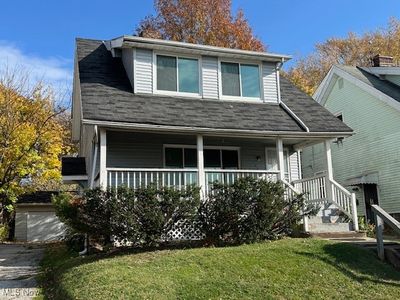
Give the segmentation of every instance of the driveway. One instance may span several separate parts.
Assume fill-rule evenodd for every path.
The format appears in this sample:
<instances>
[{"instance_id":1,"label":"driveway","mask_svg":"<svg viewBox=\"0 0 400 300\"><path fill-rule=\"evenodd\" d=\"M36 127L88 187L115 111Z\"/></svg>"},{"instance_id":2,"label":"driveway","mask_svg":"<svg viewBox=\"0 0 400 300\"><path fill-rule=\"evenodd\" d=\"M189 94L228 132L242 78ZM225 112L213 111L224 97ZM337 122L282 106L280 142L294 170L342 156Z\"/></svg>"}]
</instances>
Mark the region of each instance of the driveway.
<instances>
[{"instance_id":1,"label":"driveway","mask_svg":"<svg viewBox=\"0 0 400 300\"><path fill-rule=\"evenodd\" d=\"M42 257L44 249L42 245L5 244L0 244L0 299L30 299L38 294L37 284L35 277L39 271L39 264Z\"/></svg>"}]
</instances>

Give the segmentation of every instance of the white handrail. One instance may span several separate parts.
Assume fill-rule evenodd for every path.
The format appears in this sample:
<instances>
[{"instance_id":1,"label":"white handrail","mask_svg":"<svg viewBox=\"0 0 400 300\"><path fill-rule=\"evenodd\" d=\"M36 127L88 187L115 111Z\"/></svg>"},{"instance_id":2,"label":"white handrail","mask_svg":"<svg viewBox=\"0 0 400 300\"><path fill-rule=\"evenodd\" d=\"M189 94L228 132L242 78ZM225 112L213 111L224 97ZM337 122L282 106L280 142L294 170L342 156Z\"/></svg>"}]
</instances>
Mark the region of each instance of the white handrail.
<instances>
[{"instance_id":1,"label":"white handrail","mask_svg":"<svg viewBox=\"0 0 400 300\"><path fill-rule=\"evenodd\" d=\"M387 212L377 205L371 205L372 211L373 211L375 215L376 231L377 247L378 257L382 260L384 260L385 256L384 252L383 229L383 224L386 223L398 234L400 234L400 222L395 219L387 213Z\"/></svg>"},{"instance_id":2,"label":"white handrail","mask_svg":"<svg viewBox=\"0 0 400 300\"><path fill-rule=\"evenodd\" d=\"M291 190L295 193L300 194L300 191L299 191L287 181L285 179L281 179L282 182Z\"/></svg>"},{"instance_id":3,"label":"white handrail","mask_svg":"<svg viewBox=\"0 0 400 300\"><path fill-rule=\"evenodd\" d=\"M303 179L293 181L293 185L302 192L306 194L307 203L332 203L346 215L352 219L354 230L358 231L357 206L356 205L355 194L348 191L333 179L329 179L325 172L324 174L319 175Z\"/></svg>"},{"instance_id":4,"label":"white handrail","mask_svg":"<svg viewBox=\"0 0 400 300\"><path fill-rule=\"evenodd\" d=\"M333 179L331 179L331 183L333 184L343 192L349 196L351 196L351 192L348 191Z\"/></svg>"},{"instance_id":5,"label":"white handrail","mask_svg":"<svg viewBox=\"0 0 400 300\"><path fill-rule=\"evenodd\" d=\"M311 180L320 178L325 177L326 177L326 174L319 174L321 175L317 175L310 177L309 177L302 179L294 180L293 183L298 183L307 182Z\"/></svg>"}]
</instances>

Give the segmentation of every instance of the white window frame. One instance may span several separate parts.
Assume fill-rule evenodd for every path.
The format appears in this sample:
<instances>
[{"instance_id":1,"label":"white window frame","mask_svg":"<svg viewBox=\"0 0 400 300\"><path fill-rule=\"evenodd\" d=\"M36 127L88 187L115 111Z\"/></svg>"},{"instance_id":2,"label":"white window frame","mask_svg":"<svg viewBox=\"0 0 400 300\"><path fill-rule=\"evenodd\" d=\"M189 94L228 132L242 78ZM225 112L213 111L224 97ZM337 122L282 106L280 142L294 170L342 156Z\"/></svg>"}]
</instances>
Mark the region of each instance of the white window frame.
<instances>
[{"instance_id":1,"label":"white window frame","mask_svg":"<svg viewBox=\"0 0 400 300\"><path fill-rule=\"evenodd\" d=\"M249 102L267 102L264 101L263 86L262 66L262 62L258 62L241 60L234 60L224 59L218 58L218 78L219 98L222 100L236 101ZM239 83L240 93L242 96L242 85L241 70L240 65L251 65L258 66L259 74L259 79L260 97L249 97L237 96L223 95L222 88L222 73L221 64L224 63L234 63L239 65Z\"/></svg>"},{"instance_id":2,"label":"white window frame","mask_svg":"<svg viewBox=\"0 0 400 300\"><path fill-rule=\"evenodd\" d=\"M202 98L202 56L189 55L183 54L185 55L180 55L175 53L167 52L163 52L153 51L153 93L156 94L162 95L181 96L197 98ZM188 59L196 59L198 64L199 86L199 92L197 93L183 92L179 92L179 81L178 62L179 58ZM176 82L177 91L173 91L159 90L157 88L157 56L164 56L175 57L176 61L176 74L177 84Z\"/></svg>"},{"instance_id":3,"label":"white window frame","mask_svg":"<svg viewBox=\"0 0 400 300\"><path fill-rule=\"evenodd\" d=\"M203 149L218 150L220 150L220 163L222 164L222 152L221 150L236 150L238 154L238 170L242 169L241 168L241 158L240 147L234 146L204 146ZM163 144L163 167L166 168L165 149L166 148L182 148L182 152L184 148L197 149L197 145L176 144ZM222 170L222 166L219 167L221 168L205 168L205 170ZM184 165L184 152L183 154L183 167ZM190 168L185 168L184 166L184 169L192 169Z\"/></svg>"}]
</instances>

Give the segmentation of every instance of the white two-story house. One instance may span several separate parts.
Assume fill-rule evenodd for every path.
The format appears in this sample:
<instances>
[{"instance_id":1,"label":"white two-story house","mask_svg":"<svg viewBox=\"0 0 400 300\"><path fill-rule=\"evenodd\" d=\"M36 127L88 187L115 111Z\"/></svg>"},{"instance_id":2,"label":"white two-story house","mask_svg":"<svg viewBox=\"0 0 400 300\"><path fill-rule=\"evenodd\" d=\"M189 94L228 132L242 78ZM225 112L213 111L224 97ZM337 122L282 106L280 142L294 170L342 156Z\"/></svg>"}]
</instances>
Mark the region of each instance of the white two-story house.
<instances>
[{"instance_id":1,"label":"white two-story house","mask_svg":"<svg viewBox=\"0 0 400 300\"><path fill-rule=\"evenodd\" d=\"M76 39L72 118L73 122L73 140L80 142L79 158L65 160L63 164L64 182L77 182L86 187L113 187L124 185L133 188L151 183L180 187L190 183L200 185L202 198L206 197L212 182L217 181L230 183L240 177L249 176L276 181L280 180L290 189L307 193L308 200L321 204L334 204L342 211L354 219L354 208L351 195L333 180L330 153L330 140L352 135L352 130L311 98L296 88L279 74L282 66L290 57L286 55L247 51L129 36L123 36L108 41ZM306 146L325 142L326 175L302 180L298 151ZM75 172L84 163L86 172Z\"/></svg>"}]
</instances>

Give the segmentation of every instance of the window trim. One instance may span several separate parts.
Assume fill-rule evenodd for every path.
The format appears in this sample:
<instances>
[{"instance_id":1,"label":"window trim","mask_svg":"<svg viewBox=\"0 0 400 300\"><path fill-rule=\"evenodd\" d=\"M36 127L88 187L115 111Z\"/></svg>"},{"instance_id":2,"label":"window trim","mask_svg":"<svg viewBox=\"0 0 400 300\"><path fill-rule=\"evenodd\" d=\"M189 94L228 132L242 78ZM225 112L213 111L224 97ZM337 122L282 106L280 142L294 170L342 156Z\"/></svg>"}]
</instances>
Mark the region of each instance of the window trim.
<instances>
[{"instance_id":1,"label":"window trim","mask_svg":"<svg viewBox=\"0 0 400 300\"><path fill-rule=\"evenodd\" d=\"M153 51L153 59L152 68L153 78L152 82L153 86L153 94L164 95L178 96L182 96L196 98L202 98L202 57L194 55L186 55L188 54L180 55L175 53L159 51ZM179 58L188 59L196 59L198 64L199 92L197 93L183 92L179 92L179 81L178 62ZM173 91L159 90L157 88L157 56L168 56L176 58L176 65L177 91Z\"/></svg>"},{"instance_id":2,"label":"window trim","mask_svg":"<svg viewBox=\"0 0 400 300\"><path fill-rule=\"evenodd\" d=\"M204 146L203 149L218 150L220 150L220 163L222 163L222 150L236 150L238 154L238 170L242 169L241 168L241 154L240 147L236 146ZM182 148L182 152L184 148L197 149L197 145L179 144L163 144L163 168L167 168L166 164L165 153L165 148ZM222 170L222 168L203 168L207 171L208 170ZM183 154L183 166L184 166L184 152ZM187 168L183 167L184 170L185 169L194 169L192 168ZM197 166L195 168L197 171Z\"/></svg>"},{"instance_id":3,"label":"window trim","mask_svg":"<svg viewBox=\"0 0 400 300\"><path fill-rule=\"evenodd\" d=\"M272 102L270 101L265 101L264 98L263 80L262 71L262 62L258 62L241 60L233 60L221 58L219 56L218 61L218 79L219 99L224 100L233 101L250 102L254 102L258 103L263 102ZM259 79L260 97L251 97L235 96L223 95L222 90L222 72L221 63L232 63L239 64L239 81L240 93L242 96L242 85L241 70L240 65L251 65L258 66L259 74Z\"/></svg>"},{"instance_id":4,"label":"window trim","mask_svg":"<svg viewBox=\"0 0 400 300\"><path fill-rule=\"evenodd\" d=\"M340 120L340 121L344 123L344 115L342 111L341 111L334 113L334 116ZM339 116L341 116L341 119L339 119Z\"/></svg>"}]
</instances>

